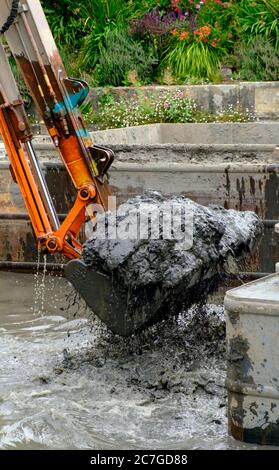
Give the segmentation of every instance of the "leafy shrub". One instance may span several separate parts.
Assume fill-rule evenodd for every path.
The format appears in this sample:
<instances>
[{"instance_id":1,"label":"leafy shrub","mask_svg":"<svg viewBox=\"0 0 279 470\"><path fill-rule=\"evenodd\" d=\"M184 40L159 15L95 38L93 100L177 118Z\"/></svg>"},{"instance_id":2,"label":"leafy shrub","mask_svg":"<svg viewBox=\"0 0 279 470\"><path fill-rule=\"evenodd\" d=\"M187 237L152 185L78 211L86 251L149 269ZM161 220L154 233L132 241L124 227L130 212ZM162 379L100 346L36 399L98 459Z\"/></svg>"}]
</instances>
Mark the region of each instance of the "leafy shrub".
<instances>
[{"instance_id":1,"label":"leafy shrub","mask_svg":"<svg viewBox=\"0 0 279 470\"><path fill-rule=\"evenodd\" d=\"M81 47L83 39L87 32L86 16L84 18L84 11L80 9L82 4L90 3L90 0L85 0L85 2L74 0L61 0L57 1L47 0L42 0L42 4L56 42L59 48L61 49L66 46L76 49Z\"/></svg>"},{"instance_id":2,"label":"leafy shrub","mask_svg":"<svg viewBox=\"0 0 279 470\"><path fill-rule=\"evenodd\" d=\"M253 42L248 45L242 43L239 47L236 57L236 66L239 71L237 77L242 80L256 81L257 80L279 80L279 51L273 48L269 41L258 36Z\"/></svg>"},{"instance_id":3,"label":"leafy shrub","mask_svg":"<svg viewBox=\"0 0 279 470\"><path fill-rule=\"evenodd\" d=\"M222 54L225 49L227 53L232 50L234 45L236 34L237 36L237 23L235 15L235 11L232 7L232 3L228 3L220 1L211 0L207 0L199 11L198 20L198 26L209 25L211 28L215 43L222 49Z\"/></svg>"},{"instance_id":4,"label":"leafy shrub","mask_svg":"<svg viewBox=\"0 0 279 470\"><path fill-rule=\"evenodd\" d=\"M251 76L273 77L276 63L276 51L279 47L279 0L120 0L42 0L52 30L70 75L85 75L90 76L95 72L94 84L101 83L113 84L146 83L152 79L170 83L218 81L218 72L220 64L230 62L229 56L246 54L242 50L247 44L256 63L248 65L249 60L245 58L247 65L245 73L243 66L240 77ZM137 50L141 61L145 55L147 63L146 71L140 72L131 65L132 49ZM107 42L108 35L115 30L123 32L123 39L119 45L120 51ZM113 55L116 50L120 55L126 73L122 74ZM265 70L255 49L266 51L267 57ZM258 46L259 37L269 42L274 52L268 46ZM134 79L126 79L130 71L134 73ZM112 69L116 76L110 81L105 77L113 77ZM203 33L210 28L210 35ZM242 51L237 51L240 42ZM250 49L256 40L256 47ZM154 56L158 62L156 67ZM106 67L111 71L107 74Z\"/></svg>"},{"instance_id":5,"label":"leafy shrub","mask_svg":"<svg viewBox=\"0 0 279 470\"><path fill-rule=\"evenodd\" d=\"M190 79L206 79L214 81L218 78L218 73L220 65L219 54L215 47L214 43L212 44L206 43L201 40L187 40L189 36L189 33L181 33L178 37L175 44L171 44L162 64L164 66L169 66L177 80L182 83L186 82Z\"/></svg>"},{"instance_id":6,"label":"leafy shrub","mask_svg":"<svg viewBox=\"0 0 279 470\"><path fill-rule=\"evenodd\" d=\"M239 21L240 33L241 38L248 44L254 41L254 39L260 36L271 42L275 48L279 48L279 4L278 0L239 0L234 6L235 14Z\"/></svg>"},{"instance_id":7,"label":"leafy shrub","mask_svg":"<svg viewBox=\"0 0 279 470\"><path fill-rule=\"evenodd\" d=\"M226 47L232 42L220 26L229 25L228 17L225 13L226 8L221 1L211 0L204 1L172 0L167 9L162 8L160 0L157 7L145 13L142 18L134 23L132 32L150 41L157 47L157 52L160 62L160 68L159 81L164 82L163 76L167 70L171 70L178 83L189 82L198 82L204 80L211 80L215 81L219 79L219 72L220 58L224 55ZM221 24L219 18L226 18Z\"/></svg>"},{"instance_id":8,"label":"leafy shrub","mask_svg":"<svg viewBox=\"0 0 279 470\"><path fill-rule=\"evenodd\" d=\"M146 12L149 12L156 8L160 9L160 11L167 11L170 5L170 0L132 0L133 8L133 16L134 18L138 17L142 17Z\"/></svg>"},{"instance_id":9,"label":"leafy shrub","mask_svg":"<svg viewBox=\"0 0 279 470\"><path fill-rule=\"evenodd\" d=\"M136 21L134 21L131 30L132 34L137 35L157 36L159 37L164 35L170 32L170 31L179 20L178 15L173 11L169 11L163 15L157 6L150 11L146 11L142 17Z\"/></svg>"},{"instance_id":10,"label":"leafy shrub","mask_svg":"<svg viewBox=\"0 0 279 470\"><path fill-rule=\"evenodd\" d=\"M127 25L134 11L133 2L129 0L62 0L54 2L50 0L43 0L43 5L56 41L60 49L63 47L79 50L79 67L87 71L91 71L96 66L99 56L99 48L103 43L104 37L108 30L127 28Z\"/></svg>"},{"instance_id":11,"label":"leafy shrub","mask_svg":"<svg viewBox=\"0 0 279 470\"><path fill-rule=\"evenodd\" d=\"M126 30L130 16L129 3L125 0L86 0L81 7L81 13L84 18L88 28L88 32L85 37L80 52L80 67L91 73L98 62L100 55L100 50L104 43L105 42L107 33L115 29L122 29Z\"/></svg>"},{"instance_id":12,"label":"leafy shrub","mask_svg":"<svg viewBox=\"0 0 279 470\"><path fill-rule=\"evenodd\" d=\"M132 40L125 31L114 30L106 32L104 44L100 46L98 64L96 68L95 77L99 86L104 86L108 85L113 86L119 86L125 84L128 80L128 76L129 72L135 72L135 75L141 83L146 83L150 82L152 75L153 67L157 62L152 50L150 49L146 52L140 44Z\"/></svg>"}]
</instances>

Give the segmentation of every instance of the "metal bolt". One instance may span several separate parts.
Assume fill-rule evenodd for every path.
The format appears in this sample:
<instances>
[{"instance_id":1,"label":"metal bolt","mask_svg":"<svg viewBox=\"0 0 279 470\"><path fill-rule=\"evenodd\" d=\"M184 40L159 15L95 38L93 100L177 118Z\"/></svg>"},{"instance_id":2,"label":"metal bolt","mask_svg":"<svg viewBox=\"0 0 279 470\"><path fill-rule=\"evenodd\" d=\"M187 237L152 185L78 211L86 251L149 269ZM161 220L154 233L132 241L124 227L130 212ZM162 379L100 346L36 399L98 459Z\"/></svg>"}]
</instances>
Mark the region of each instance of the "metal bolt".
<instances>
[{"instance_id":1,"label":"metal bolt","mask_svg":"<svg viewBox=\"0 0 279 470\"><path fill-rule=\"evenodd\" d=\"M88 199L89 197L89 193L87 189L85 188L80 191L80 195L82 199Z\"/></svg>"},{"instance_id":2,"label":"metal bolt","mask_svg":"<svg viewBox=\"0 0 279 470\"><path fill-rule=\"evenodd\" d=\"M47 244L49 249L51 250L55 250L57 246L57 241L54 239L50 239L52 240L49 240Z\"/></svg>"},{"instance_id":3,"label":"metal bolt","mask_svg":"<svg viewBox=\"0 0 279 470\"><path fill-rule=\"evenodd\" d=\"M24 122L22 121L21 120L18 124L18 128L22 133L26 128L26 126Z\"/></svg>"}]
</instances>

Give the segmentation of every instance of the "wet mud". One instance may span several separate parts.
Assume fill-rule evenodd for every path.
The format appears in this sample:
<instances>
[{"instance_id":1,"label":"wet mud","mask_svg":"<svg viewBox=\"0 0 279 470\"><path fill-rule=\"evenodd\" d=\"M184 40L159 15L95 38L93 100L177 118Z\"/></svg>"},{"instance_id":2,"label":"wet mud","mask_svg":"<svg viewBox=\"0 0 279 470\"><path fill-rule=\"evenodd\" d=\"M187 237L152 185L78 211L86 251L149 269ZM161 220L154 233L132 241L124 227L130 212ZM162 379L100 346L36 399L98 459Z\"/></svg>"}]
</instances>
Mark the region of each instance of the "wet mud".
<instances>
[{"instance_id":1,"label":"wet mud","mask_svg":"<svg viewBox=\"0 0 279 470\"><path fill-rule=\"evenodd\" d=\"M0 273L0 449L205 449L256 448L235 441L227 435L227 393L225 387L226 368L225 319L222 305L199 303L188 308L176 309L176 315L165 317L162 321L135 335L125 338L112 334L82 301L77 301L71 286L64 278ZM153 245L144 241L119 251L119 246L96 239L87 243L84 258L91 267L96 266L108 275L115 275L124 286L134 282L136 286L159 284L162 292L178 288L182 294L182 283L195 285L203 274L205 279L231 265L233 258L251 249L254 239L260 230L260 223L253 213L238 213L217 208L206 209L194 204L197 217L195 224L196 238L192 249L181 253L173 249L173 241L163 240ZM205 263L206 269L200 270L200 263ZM157 199L162 196L152 194Z\"/></svg>"},{"instance_id":2,"label":"wet mud","mask_svg":"<svg viewBox=\"0 0 279 470\"><path fill-rule=\"evenodd\" d=\"M135 331L171 315L175 315L197 303L205 302L209 293L213 292L224 279L225 274L235 270L238 261L251 251L258 236L261 232L262 225L257 215L252 212L240 212L212 206L204 207L184 197L173 197L167 199L157 192L151 191L128 201L115 218L105 214L98 217L97 229L93 237L85 243L82 258L88 273L95 272L102 274L109 291L111 285L111 301L108 296L100 306L90 302L90 297L97 299L97 292L91 291L90 278L85 275L75 282L76 287L85 294L84 298L112 331L127 336ZM170 238L165 237L165 223L171 219L173 229ZM140 221L140 229L135 233L129 233L136 225L136 221ZM103 307L104 303L111 304L110 310ZM99 280L94 278L92 290ZM84 284L88 285L88 292L83 288ZM158 237L153 239L156 228ZM112 233L117 236L103 236Z\"/></svg>"},{"instance_id":3,"label":"wet mud","mask_svg":"<svg viewBox=\"0 0 279 470\"><path fill-rule=\"evenodd\" d=\"M138 335L124 338L111 334L97 318L81 303L72 305L71 288L64 279L27 275L0 273L0 342L1 346L0 365L0 449L200 449L254 448L257 446L242 444L227 436L226 393L224 384L226 373L225 344L225 325L223 307L213 304L188 310L151 327Z\"/></svg>"}]
</instances>

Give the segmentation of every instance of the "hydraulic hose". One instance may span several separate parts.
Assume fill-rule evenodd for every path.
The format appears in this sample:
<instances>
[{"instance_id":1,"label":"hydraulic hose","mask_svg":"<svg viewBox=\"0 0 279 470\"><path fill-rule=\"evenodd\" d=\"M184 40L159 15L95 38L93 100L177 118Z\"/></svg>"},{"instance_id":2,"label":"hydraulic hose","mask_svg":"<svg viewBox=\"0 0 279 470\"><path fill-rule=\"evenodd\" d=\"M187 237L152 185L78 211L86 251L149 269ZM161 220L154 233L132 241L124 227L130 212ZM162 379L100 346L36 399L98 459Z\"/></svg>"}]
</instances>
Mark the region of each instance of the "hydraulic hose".
<instances>
[{"instance_id":1,"label":"hydraulic hose","mask_svg":"<svg viewBox=\"0 0 279 470\"><path fill-rule=\"evenodd\" d=\"M19 8L19 1L21 0L12 0L11 12L3 26L2 26L0 30L0 34L4 34L10 27L14 22L17 16Z\"/></svg>"}]
</instances>

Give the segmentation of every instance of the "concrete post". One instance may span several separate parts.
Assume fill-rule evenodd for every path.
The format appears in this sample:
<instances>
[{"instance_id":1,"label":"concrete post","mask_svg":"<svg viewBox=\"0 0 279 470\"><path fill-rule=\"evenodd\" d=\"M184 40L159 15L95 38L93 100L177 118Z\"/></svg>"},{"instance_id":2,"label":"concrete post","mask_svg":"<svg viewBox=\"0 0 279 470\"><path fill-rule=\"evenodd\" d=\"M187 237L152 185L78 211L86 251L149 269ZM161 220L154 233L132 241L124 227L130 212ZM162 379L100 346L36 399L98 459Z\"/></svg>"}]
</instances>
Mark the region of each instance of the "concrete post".
<instances>
[{"instance_id":1,"label":"concrete post","mask_svg":"<svg viewBox=\"0 0 279 470\"><path fill-rule=\"evenodd\" d=\"M279 446L279 349L278 345L279 331L279 274L272 275L245 285L227 292L225 299L225 304L227 324L227 336L228 368L227 377L229 433L238 440L246 442Z\"/></svg>"}]
</instances>

